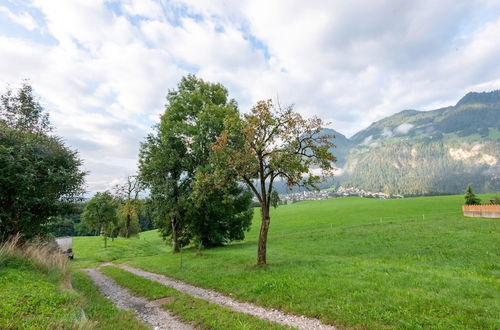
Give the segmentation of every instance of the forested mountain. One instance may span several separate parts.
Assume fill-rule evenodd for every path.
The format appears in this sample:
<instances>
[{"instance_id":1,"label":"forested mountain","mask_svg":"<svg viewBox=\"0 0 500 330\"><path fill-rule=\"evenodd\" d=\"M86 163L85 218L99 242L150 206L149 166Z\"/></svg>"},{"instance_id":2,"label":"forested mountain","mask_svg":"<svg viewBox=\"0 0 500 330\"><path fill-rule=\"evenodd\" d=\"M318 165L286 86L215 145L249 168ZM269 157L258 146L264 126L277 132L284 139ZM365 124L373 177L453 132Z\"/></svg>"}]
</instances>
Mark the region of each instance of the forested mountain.
<instances>
[{"instance_id":1,"label":"forested mountain","mask_svg":"<svg viewBox=\"0 0 500 330\"><path fill-rule=\"evenodd\" d=\"M455 193L461 193L467 184L471 183L477 192L500 192L500 91L480 93L468 93L456 105L431 111L405 110L376 122L348 139L338 133L335 142L339 147L333 151L338 159L337 167L343 168L342 175L337 177L336 181L341 184L373 191L379 191L396 194L413 195Z\"/></svg>"}]
</instances>

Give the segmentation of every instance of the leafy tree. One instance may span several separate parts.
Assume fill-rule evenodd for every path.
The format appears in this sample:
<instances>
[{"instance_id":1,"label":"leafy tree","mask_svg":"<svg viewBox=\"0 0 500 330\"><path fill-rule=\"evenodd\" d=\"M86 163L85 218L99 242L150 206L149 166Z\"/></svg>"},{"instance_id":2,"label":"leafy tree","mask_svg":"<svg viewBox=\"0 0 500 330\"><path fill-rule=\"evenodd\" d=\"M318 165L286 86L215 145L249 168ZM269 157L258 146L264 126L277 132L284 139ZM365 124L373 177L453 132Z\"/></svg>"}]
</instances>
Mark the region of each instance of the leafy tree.
<instances>
[{"instance_id":1,"label":"leafy tree","mask_svg":"<svg viewBox=\"0 0 500 330\"><path fill-rule=\"evenodd\" d=\"M481 204L481 200L473 193L471 184L470 186L469 184L466 189L464 197L465 199L465 204L468 205L477 205Z\"/></svg>"},{"instance_id":2,"label":"leafy tree","mask_svg":"<svg viewBox=\"0 0 500 330\"><path fill-rule=\"evenodd\" d=\"M152 201L148 198L149 199L140 200L138 201L139 209L139 222L140 230L141 232L150 230L154 229L153 220L153 212L154 210Z\"/></svg>"},{"instance_id":3,"label":"leafy tree","mask_svg":"<svg viewBox=\"0 0 500 330\"><path fill-rule=\"evenodd\" d=\"M127 238L138 233L140 229L139 226L139 194L142 190L142 186L137 175L131 175L127 177L125 184L117 185L115 189L117 198L120 204L118 214L121 225L120 226L120 235Z\"/></svg>"},{"instance_id":4,"label":"leafy tree","mask_svg":"<svg viewBox=\"0 0 500 330\"><path fill-rule=\"evenodd\" d=\"M34 97L32 88L29 82L25 81L16 93L12 89L8 89L5 94L0 96L0 121L3 121L7 127L19 130L24 130L32 132L48 133L53 129L50 123L48 114L39 102Z\"/></svg>"},{"instance_id":5,"label":"leafy tree","mask_svg":"<svg viewBox=\"0 0 500 330\"><path fill-rule=\"evenodd\" d=\"M161 132L159 125L158 130L158 135L149 135L141 146L139 165L142 180L149 189L154 210L153 214L156 226L160 231L164 238L171 237L172 242L173 252L176 253L180 251L181 246L191 239L182 233L186 232L184 223L188 208L186 195L188 194L189 183L186 176L183 176L183 164L185 160L187 150L180 139Z\"/></svg>"},{"instance_id":6,"label":"leafy tree","mask_svg":"<svg viewBox=\"0 0 500 330\"><path fill-rule=\"evenodd\" d=\"M98 192L94 196L90 201L88 201L82 214L82 221L89 229L93 229L100 233L104 238L104 247L107 248L107 238L112 235L118 221L115 202L112 195L107 191L102 193Z\"/></svg>"},{"instance_id":7,"label":"leafy tree","mask_svg":"<svg viewBox=\"0 0 500 330\"><path fill-rule=\"evenodd\" d=\"M56 136L48 135L51 129L47 115L41 105L36 101L28 84L24 84L17 94L10 90L0 97L0 230L0 241L19 232L26 238L30 238L38 234L42 234L44 229L43 225L48 221L49 217L67 213L82 194L85 173L80 170L81 162L77 153L65 146L61 139Z\"/></svg>"},{"instance_id":8,"label":"leafy tree","mask_svg":"<svg viewBox=\"0 0 500 330\"><path fill-rule=\"evenodd\" d=\"M233 116L238 113L236 102L228 97L228 92L222 85L209 83L190 75L181 80L177 90L168 92L166 109L154 134L149 135L141 147L139 167L142 179L150 190L152 200L155 206L155 223L165 237L172 237L174 253L179 251L180 247L193 239L203 246L219 245L232 240L243 238L244 231L249 228L251 219L250 197L247 192L234 181L228 182L227 198L223 199L221 191L215 187L206 187L201 194L196 194L193 187L212 171L209 161L212 151L211 146L223 130L224 120L229 115Z\"/></svg>"},{"instance_id":9,"label":"leafy tree","mask_svg":"<svg viewBox=\"0 0 500 330\"><path fill-rule=\"evenodd\" d=\"M261 225L258 244L257 265L266 265L267 238L270 222L270 207L275 198L273 192L273 186L276 180L285 180L288 186L316 187L321 178L310 169L317 168L323 175L333 175L333 168L332 164L336 159L328 150L334 145L330 142L333 136L319 134L323 125L322 121L317 118L307 120L293 110L292 106L286 107L274 106L272 100L258 102L251 110L250 114L245 114L242 118L237 115L226 119L224 131L212 147L214 152L212 162L216 168L212 177L216 185L225 185L225 181L229 178L236 178L245 182L255 195L261 205Z\"/></svg>"}]
</instances>

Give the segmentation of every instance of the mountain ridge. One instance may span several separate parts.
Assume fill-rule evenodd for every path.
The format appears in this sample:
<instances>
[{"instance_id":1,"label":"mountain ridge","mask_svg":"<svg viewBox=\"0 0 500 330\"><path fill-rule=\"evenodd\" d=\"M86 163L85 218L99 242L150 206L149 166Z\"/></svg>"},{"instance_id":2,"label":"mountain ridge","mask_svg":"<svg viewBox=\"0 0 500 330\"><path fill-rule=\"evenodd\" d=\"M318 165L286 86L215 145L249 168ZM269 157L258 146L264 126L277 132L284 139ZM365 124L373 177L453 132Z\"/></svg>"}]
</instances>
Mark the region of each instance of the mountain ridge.
<instances>
[{"instance_id":1,"label":"mountain ridge","mask_svg":"<svg viewBox=\"0 0 500 330\"><path fill-rule=\"evenodd\" d=\"M336 166L343 169L335 184L346 184L363 189L408 195L417 195L451 193L461 193L468 183L473 183L478 192L500 192L500 89L489 92L470 92L460 99L455 105L427 111L407 109L379 120L348 138L333 129L324 129L333 131L340 139L332 141L339 147L332 150L338 161Z\"/></svg>"}]
</instances>

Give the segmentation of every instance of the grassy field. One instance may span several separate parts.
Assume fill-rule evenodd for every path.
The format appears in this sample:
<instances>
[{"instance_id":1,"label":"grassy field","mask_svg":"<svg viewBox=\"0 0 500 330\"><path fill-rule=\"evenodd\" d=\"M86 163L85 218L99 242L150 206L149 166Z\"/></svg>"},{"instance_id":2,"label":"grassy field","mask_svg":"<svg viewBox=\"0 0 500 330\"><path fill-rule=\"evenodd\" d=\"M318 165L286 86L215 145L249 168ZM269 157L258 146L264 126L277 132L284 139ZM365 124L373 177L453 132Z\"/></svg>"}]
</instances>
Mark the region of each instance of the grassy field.
<instances>
[{"instance_id":1,"label":"grassy field","mask_svg":"<svg viewBox=\"0 0 500 330\"><path fill-rule=\"evenodd\" d=\"M33 246L26 248L20 248L13 244L8 243L0 245L0 329L138 329L148 329L136 319L133 313L125 312L118 309L107 299L101 296L89 277L79 270L72 273L67 265L67 257L55 255L45 247Z\"/></svg>"},{"instance_id":2,"label":"grassy field","mask_svg":"<svg viewBox=\"0 0 500 330\"><path fill-rule=\"evenodd\" d=\"M39 269L31 262L18 258L0 258L0 329L45 329L68 328L80 318L80 311L77 305L79 295L61 287L62 278L56 272L46 272Z\"/></svg>"},{"instance_id":3,"label":"grassy field","mask_svg":"<svg viewBox=\"0 0 500 330\"><path fill-rule=\"evenodd\" d=\"M324 322L348 328L500 328L500 299L499 261L500 223L498 219L466 218L461 215L462 196L442 196L388 200L348 198L302 202L281 207L272 211L268 251L269 266L256 268L255 263L259 219L257 213L254 224L245 241L220 248L205 250L203 256L196 256L195 251L185 250L181 256L170 254L155 231L142 233L139 239L116 239L105 252L100 238L74 238L75 267L111 260L182 279L193 284L214 289L262 305L319 318ZM490 196L480 196L485 200Z\"/></svg>"}]
</instances>

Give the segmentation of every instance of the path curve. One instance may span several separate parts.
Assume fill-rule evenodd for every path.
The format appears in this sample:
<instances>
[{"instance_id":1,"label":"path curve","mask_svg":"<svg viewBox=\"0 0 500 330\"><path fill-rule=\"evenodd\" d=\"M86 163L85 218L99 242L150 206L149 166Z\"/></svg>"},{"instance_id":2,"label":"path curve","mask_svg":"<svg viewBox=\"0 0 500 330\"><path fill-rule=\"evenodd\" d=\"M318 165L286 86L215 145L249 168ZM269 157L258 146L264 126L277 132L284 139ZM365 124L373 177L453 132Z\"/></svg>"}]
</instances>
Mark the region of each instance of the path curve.
<instances>
[{"instance_id":1,"label":"path curve","mask_svg":"<svg viewBox=\"0 0 500 330\"><path fill-rule=\"evenodd\" d=\"M150 303L147 299L134 296L129 293L128 290L118 285L115 281L99 272L97 269L85 269L84 270L99 288L102 294L103 294L108 298L119 308L125 310L133 310L139 319L156 330L191 330L195 329L191 325L183 323L178 320L166 311L158 307L147 305Z\"/></svg>"},{"instance_id":2,"label":"path curve","mask_svg":"<svg viewBox=\"0 0 500 330\"><path fill-rule=\"evenodd\" d=\"M321 323L319 320L285 313L279 310L264 308L250 303L237 301L220 293L215 291L194 286L181 281L169 278L163 275L149 272L129 266L123 265L113 265L134 274L149 279L201 299L220 305L224 306L235 311L248 314L256 317L262 319L288 326L300 329L309 330L333 330L337 329L333 326Z\"/></svg>"}]
</instances>

